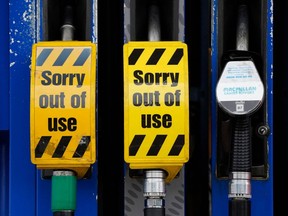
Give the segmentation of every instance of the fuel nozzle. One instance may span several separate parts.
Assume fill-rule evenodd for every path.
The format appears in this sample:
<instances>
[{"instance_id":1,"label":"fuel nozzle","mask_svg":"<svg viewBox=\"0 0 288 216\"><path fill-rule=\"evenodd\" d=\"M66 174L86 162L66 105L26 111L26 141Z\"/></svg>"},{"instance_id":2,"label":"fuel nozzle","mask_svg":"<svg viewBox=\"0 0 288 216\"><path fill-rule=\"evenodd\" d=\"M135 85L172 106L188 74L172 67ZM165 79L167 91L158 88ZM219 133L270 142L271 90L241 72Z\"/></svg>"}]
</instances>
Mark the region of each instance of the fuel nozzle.
<instances>
[{"instance_id":1,"label":"fuel nozzle","mask_svg":"<svg viewBox=\"0 0 288 216\"><path fill-rule=\"evenodd\" d=\"M164 171L160 170L146 170L144 176L144 189L143 194L145 198L145 202L144 215L147 216L165 216L165 201L166 191L165 182L166 174Z\"/></svg>"},{"instance_id":2,"label":"fuel nozzle","mask_svg":"<svg viewBox=\"0 0 288 216\"><path fill-rule=\"evenodd\" d=\"M52 178L52 206L53 216L74 216L76 205L76 196L77 180L77 176L75 172L68 170L54 170ZM62 41L72 41L74 38L74 31L75 29L73 25L73 7L70 5L66 5L64 9L63 18L63 24L61 28Z\"/></svg>"},{"instance_id":3,"label":"fuel nozzle","mask_svg":"<svg viewBox=\"0 0 288 216\"><path fill-rule=\"evenodd\" d=\"M144 216L165 216L165 202L166 190L165 183L166 173L162 170L146 170L144 176L145 174L144 181L144 193L145 201ZM148 41L160 41L161 37L160 20L159 9L156 1L152 1L149 8L149 13L148 36Z\"/></svg>"},{"instance_id":4,"label":"fuel nozzle","mask_svg":"<svg viewBox=\"0 0 288 216\"><path fill-rule=\"evenodd\" d=\"M216 88L216 94L219 107L233 118L234 123L231 164L229 172L229 192L228 196L229 200L229 216L250 216L251 212L251 181L252 159L251 125L250 116L259 109L263 102L264 96L264 87L255 64L254 54L248 51L249 46L248 4L240 4L238 7L238 16L236 36L236 50L228 52L223 55L225 62L224 68Z\"/></svg>"}]
</instances>

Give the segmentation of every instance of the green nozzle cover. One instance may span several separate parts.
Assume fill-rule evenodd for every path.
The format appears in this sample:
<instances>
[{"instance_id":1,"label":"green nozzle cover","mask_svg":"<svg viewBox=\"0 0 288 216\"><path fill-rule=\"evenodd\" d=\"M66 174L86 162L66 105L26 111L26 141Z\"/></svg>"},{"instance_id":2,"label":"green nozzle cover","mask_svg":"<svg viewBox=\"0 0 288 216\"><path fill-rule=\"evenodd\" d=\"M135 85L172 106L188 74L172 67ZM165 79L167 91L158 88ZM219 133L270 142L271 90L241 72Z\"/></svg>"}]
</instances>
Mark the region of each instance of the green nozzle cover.
<instances>
[{"instance_id":1,"label":"green nozzle cover","mask_svg":"<svg viewBox=\"0 0 288 216\"><path fill-rule=\"evenodd\" d=\"M52 212L64 210L70 210L74 211L76 208L76 190L77 186L76 185L77 181L77 177L73 175L71 176L52 176L52 194L51 198L52 198L51 202L51 206Z\"/></svg>"}]
</instances>

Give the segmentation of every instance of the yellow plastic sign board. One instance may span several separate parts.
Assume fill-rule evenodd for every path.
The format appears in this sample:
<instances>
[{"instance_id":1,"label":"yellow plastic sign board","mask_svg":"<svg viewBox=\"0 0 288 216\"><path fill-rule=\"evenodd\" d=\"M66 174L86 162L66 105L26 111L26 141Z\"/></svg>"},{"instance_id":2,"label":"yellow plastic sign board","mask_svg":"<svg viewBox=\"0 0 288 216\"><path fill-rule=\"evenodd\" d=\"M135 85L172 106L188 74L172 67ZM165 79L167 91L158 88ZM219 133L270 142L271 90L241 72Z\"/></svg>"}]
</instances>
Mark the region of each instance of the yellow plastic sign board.
<instances>
[{"instance_id":1,"label":"yellow plastic sign board","mask_svg":"<svg viewBox=\"0 0 288 216\"><path fill-rule=\"evenodd\" d=\"M31 77L30 126L30 132L31 144L30 146L32 163L45 167L53 168L53 166L58 167L63 167L67 166L76 167L86 166L95 162L96 158L96 140L95 136L96 126L95 112L96 102L96 45L90 42L67 42L60 41L58 42L40 42L33 45L32 54Z\"/></svg>"},{"instance_id":2,"label":"yellow plastic sign board","mask_svg":"<svg viewBox=\"0 0 288 216\"><path fill-rule=\"evenodd\" d=\"M135 167L144 169L148 166L153 168L165 166L182 165L189 160L189 108L188 75L188 62L187 45L181 42L130 42L124 45L124 99L125 141L124 145L125 161Z\"/></svg>"}]
</instances>

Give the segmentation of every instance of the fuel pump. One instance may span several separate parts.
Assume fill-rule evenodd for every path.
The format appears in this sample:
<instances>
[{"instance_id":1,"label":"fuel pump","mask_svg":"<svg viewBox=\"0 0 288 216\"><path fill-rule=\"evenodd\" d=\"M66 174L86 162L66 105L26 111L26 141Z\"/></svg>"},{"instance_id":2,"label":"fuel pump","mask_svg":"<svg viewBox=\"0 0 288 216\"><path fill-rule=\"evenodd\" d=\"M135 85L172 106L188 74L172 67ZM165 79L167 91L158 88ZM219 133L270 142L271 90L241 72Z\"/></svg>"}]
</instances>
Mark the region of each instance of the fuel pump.
<instances>
[{"instance_id":1,"label":"fuel pump","mask_svg":"<svg viewBox=\"0 0 288 216\"><path fill-rule=\"evenodd\" d=\"M96 103L96 45L89 41L74 41L74 35L76 30L73 24L73 6L67 3L64 8L63 14L64 20L60 29L62 41L53 41L39 42L33 45L32 50L30 112L31 161L42 171L52 171L52 183L51 208L54 216L71 216L75 214L76 203L77 179L85 179L89 173L91 166L96 161L96 125L95 121Z\"/></svg>"},{"instance_id":2,"label":"fuel pump","mask_svg":"<svg viewBox=\"0 0 288 216\"><path fill-rule=\"evenodd\" d=\"M131 41L124 45L124 117L125 123L124 156L125 160L129 165L130 170L139 171L140 175L144 179L143 188L143 195L145 199L144 212L145 216L165 215L165 207L166 183L170 183L178 174L184 164L189 158L189 129L188 68L187 45L180 41L161 41L161 25L159 1L148 1L148 6L147 37L148 41Z\"/></svg>"},{"instance_id":3,"label":"fuel pump","mask_svg":"<svg viewBox=\"0 0 288 216\"><path fill-rule=\"evenodd\" d=\"M258 72L255 62L257 57L255 53L249 52L249 25L248 6L244 3L240 3L238 9L238 19L236 35L236 50L228 52L223 55L223 71L218 82L216 89L216 95L218 104L221 109L231 117L234 123L231 155L229 173L229 216L251 216L251 190L252 156L251 133L251 117L260 107L263 103L264 97L264 86Z\"/></svg>"}]
</instances>

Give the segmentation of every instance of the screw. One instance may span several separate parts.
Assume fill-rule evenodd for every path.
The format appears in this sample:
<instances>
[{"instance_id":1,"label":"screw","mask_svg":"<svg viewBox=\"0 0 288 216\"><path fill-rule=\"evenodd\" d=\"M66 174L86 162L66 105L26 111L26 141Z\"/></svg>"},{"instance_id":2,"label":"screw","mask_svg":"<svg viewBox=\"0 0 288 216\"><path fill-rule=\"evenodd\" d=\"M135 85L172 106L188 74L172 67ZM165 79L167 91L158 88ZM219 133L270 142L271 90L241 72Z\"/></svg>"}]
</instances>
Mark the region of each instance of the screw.
<instances>
[{"instance_id":1,"label":"screw","mask_svg":"<svg viewBox=\"0 0 288 216\"><path fill-rule=\"evenodd\" d=\"M270 131L269 127L265 125L263 125L259 127L257 131L259 135L264 136L268 135Z\"/></svg>"}]
</instances>

